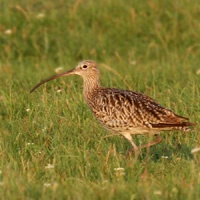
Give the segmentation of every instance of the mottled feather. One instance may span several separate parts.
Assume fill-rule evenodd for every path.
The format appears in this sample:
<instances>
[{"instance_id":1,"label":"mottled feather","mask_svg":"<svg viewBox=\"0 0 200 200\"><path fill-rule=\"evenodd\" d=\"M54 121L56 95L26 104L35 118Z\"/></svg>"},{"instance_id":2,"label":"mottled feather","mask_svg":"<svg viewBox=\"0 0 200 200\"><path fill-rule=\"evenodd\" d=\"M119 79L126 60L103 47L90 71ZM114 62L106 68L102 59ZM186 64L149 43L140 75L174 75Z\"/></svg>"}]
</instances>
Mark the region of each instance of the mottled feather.
<instances>
[{"instance_id":1,"label":"mottled feather","mask_svg":"<svg viewBox=\"0 0 200 200\"><path fill-rule=\"evenodd\" d=\"M158 130L165 130L180 129L187 130L184 128L195 124L188 122L188 118L182 117L177 115L172 111L163 107L151 98L143 94L134 92L132 91L115 89L113 88L103 88L99 87L98 89L94 90L90 97L86 99L87 102L92 111L99 121L108 129L113 129L117 128L117 130L122 129L118 132L123 132L129 130L138 128L139 132L133 132L130 134L140 134L144 132L143 127L146 131L148 128L150 132L158 132Z\"/></svg>"}]
</instances>

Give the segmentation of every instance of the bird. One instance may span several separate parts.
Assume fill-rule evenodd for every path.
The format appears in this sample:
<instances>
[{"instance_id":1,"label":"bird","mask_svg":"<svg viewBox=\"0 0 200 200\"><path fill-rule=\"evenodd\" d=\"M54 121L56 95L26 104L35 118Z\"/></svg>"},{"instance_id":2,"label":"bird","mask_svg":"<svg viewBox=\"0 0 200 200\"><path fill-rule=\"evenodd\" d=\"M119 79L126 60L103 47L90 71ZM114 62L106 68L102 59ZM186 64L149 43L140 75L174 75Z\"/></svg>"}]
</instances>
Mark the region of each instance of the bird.
<instances>
[{"instance_id":1,"label":"bird","mask_svg":"<svg viewBox=\"0 0 200 200\"><path fill-rule=\"evenodd\" d=\"M41 81L30 90L30 93L43 84L51 80L71 75L78 75L82 77L83 81L83 95L87 105L88 105L94 115L103 127L110 131L113 134L121 135L129 141L132 147L129 152L133 152L136 160L140 154L142 148L150 147L161 142L162 140L160 133L164 131L170 131L174 130L189 131L191 126L195 126L195 123L190 122L188 118L178 115L170 109L164 107L158 103L152 98L144 94L135 91L113 88L101 87L99 79L99 71L98 66L95 61L89 60L85 60L81 62L74 68L68 71L54 75ZM156 136L156 140L147 143L139 146L137 146L133 139L132 135L148 135L152 137Z\"/></svg>"}]
</instances>

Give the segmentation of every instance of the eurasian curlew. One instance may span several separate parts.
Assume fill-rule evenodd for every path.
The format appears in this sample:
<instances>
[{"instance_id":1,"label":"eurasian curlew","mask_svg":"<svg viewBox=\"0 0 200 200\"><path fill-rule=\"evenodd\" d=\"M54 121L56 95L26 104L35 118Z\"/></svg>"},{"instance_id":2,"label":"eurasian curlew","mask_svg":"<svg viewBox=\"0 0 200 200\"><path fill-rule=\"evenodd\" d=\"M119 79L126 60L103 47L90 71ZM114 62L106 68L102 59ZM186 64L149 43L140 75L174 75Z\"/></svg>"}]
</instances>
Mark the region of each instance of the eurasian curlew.
<instances>
[{"instance_id":1,"label":"eurasian curlew","mask_svg":"<svg viewBox=\"0 0 200 200\"><path fill-rule=\"evenodd\" d=\"M188 122L189 119L185 117L179 116L169 109L165 108L159 104L153 99L143 94L127 90L122 90L113 88L109 88L101 87L99 81L99 73L97 65L94 61L87 60L79 63L75 68L63 73L56 75L50 77L42 81L35 86L30 92L32 92L41 85L49 81L57 78L66 76L74 74L80 75L83 79L84 84L83 91L84 97L86 102L96 117L104 127L114 133L120 134L124 136L131 144L135 153L136 158L138 156L141 148L145 147L149 147L161 142L161 138L159 134L161 131L178 130L188 131L190 126L194 126L194 123ZM155 141L145 144L139 147L133 142L132 136L137 134L149 134L158 138Z\"/></svg>"}]
</instances>

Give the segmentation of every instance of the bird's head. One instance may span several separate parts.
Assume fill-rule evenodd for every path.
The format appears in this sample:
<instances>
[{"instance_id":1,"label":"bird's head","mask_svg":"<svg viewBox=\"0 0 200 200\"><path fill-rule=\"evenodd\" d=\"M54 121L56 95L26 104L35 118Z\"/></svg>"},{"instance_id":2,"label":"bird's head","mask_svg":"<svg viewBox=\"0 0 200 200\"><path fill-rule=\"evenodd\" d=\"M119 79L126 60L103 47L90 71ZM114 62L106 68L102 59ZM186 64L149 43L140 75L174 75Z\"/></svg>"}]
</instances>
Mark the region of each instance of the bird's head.
<instances>
[{"instance_id":1,"label":"bird's head","mask_svg":"<svg viewBox=\"0 0 200 200\"><path fill-rule=\"evenodd\" d=\"M30 92L30 93L34 91L36 89L41 85L51 80L66 76L76 74L81 76L84 80L86 79L93 78L98 79L99 72L98 71L97 65L94 61L90 60L87 60L80 62L75 68L63 73L55 75L52 76L43 80L32 88Z\"/></svg>"},{"instance_id":2,"label":"bird's head","mask_svg":"<svg viewBox=\"0 0 200 200\"><path fill-rule=\"evenodd\" d=\"M92 76L98 75L99 72L98 71L97 65L94 61L88 60L87 60L80 62L74 69L74 74L76 74L82 76L84 78L88 78Z\"/></svg>"}]
</instances>

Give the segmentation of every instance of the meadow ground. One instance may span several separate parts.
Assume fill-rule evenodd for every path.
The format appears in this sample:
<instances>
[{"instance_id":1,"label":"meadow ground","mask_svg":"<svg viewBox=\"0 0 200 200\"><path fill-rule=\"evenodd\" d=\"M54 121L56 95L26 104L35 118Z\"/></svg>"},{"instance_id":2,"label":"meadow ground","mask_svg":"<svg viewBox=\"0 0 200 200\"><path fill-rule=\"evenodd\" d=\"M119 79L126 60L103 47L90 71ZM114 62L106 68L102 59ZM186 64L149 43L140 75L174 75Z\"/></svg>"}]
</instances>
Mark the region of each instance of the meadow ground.
<instances>
[{"instance_id":1,"label":"meadow ground","mask_svg":"<svg viewBox=\"0 0 200 200\"><path fill-rule=\"evenodd\" d=\"M163 133L163 142L151 148L148 163L145 149L137 162L127 159L125 155L130 146L128 142L120 136L106 137L109 133L101 127L85 104L82 95L82 81L80 77L74 76L53 81L41 87L35 92L30 95L29 90L42 79L55 73L55 69L61 67L65 70L70 69L83 59L91 59L99 63L102 85L106 86L132 90L144 93L154 98L163 105L170 108L181 115L189 117L191 121L199 123L200 118L200 5L198 0L188 1L168 0L164 1L154 0L149 1L129 0L105 0L99 1L67 0L48 1L36 0L0 0L0 195L2 199L192 199L200 199L200 151L192 155L191 150L200 146L199 126L195 127L193 131L188 133L176 132ZM136 143L143 143L149 138L144 136L134 136Z\"/></svg>"}]
</instances>

